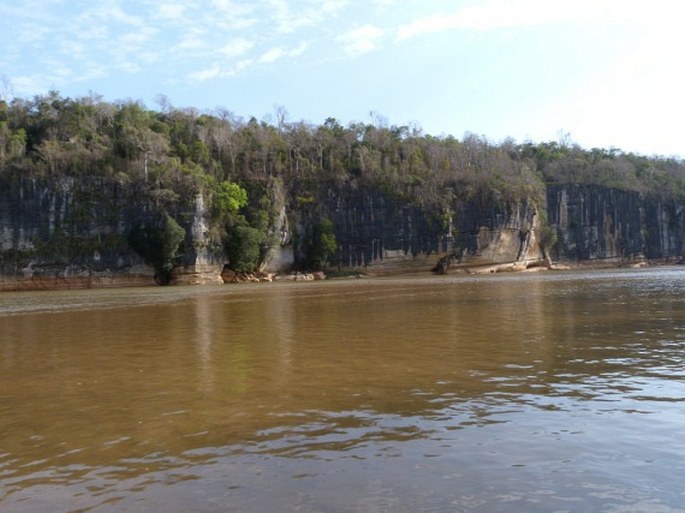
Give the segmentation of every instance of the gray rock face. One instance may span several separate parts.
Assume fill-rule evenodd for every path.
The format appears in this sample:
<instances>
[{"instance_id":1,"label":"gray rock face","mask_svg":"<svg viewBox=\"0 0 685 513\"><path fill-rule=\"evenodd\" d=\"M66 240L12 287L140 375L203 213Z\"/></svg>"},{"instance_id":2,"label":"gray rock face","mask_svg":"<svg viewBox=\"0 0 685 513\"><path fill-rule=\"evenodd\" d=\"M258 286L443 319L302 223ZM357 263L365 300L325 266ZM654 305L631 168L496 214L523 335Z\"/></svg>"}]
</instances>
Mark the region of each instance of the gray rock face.
<instances>
[{"instance_id":1,"label":"gray rock face","mask_svg":"<svg viewBox=\"0 0 685 513\"><path fill-rule=\"evenodd\" d=\"M445 254L457 253L459 261L466 260L484 264L539 260L542 256L536 241L536 227L539 220L536 210L530 203L488 205L477 201L456 201L442 212L420 206L371 188L356 188L350 185L331 187L319 195L318 202L299 208L291 203L289 215L297 232L304 233L321 217L332 220L339 251L330 264L349 269L361 268L372 273L424 271L432 269ZM302 253L295 239L295 256Z\"/></svg>"},{"instance_id":2,"label":"gray rock face","mask_svg":"<svg viewBox=\"0 0 685 513\"><path fill-rule=\"evenodd\" d=\"M645 197L636 192L619 190L587 185L565 185L561 186L549 186L547 190L547 208L549 225L557 228L560 236L555 255L558 260L585 261L609 259L613 260L666 259L680 259L683 250L684 216L683 205L661 202L656 199Z\"/></svg>"},{"instance_id":3,"label":"gray rock face","mask_svg":"<svg viewBox=\"0 0 685 513\"><path fill-rule=\"evenodd\" d=\"M298 257L297 234L311 230L313 223L323 215L332 221L339 249L333 264L343 268L362 268L393 271L429 271L443 255L453 253L461 259L482 264L535 261L542 257L536 235L542 214L530 203L515 204L456 201L440 219L415 204L409 204L379 191L344 186L331 187L312 204L300 205L285 198L276 230L287 231L271 265L281 271ZM130 246L127 238L134 225L154 217L154 207L134 190L113 180L83 183L73 178L56 181L28 179L0 179L0 289L152 284L154 272ZM636 193L593 186L550 185L547 190L547 223L558 231L558 242L551 255L558 261L681 259L685 226L685 207L675 203L663 203ZM173 215L187 232L177 280L182 283L218 282L223 263L207 253L208 241L207 215L203 198L199 196Z\"/></svg>"},{"instance_id":4,"label":"gray rock face","mask_svg":"<svg viewBox=\"0 0 685 513\"><path fill-rule=\"evenodd\" d=\"M89 277L102 277L120 273L141 274L149 272L141 258L127 247L126 236L136 216L132 216L130 198L123 197L123 191L114 184L97 184L93 187L85 187L73 178L54 181L29 179L0 181L0 275L4 281L15 279L29 280L37 286L42 286L39 281L61 279L66 283L68 277L80 282Z\"/></svg>"}]
</instances>

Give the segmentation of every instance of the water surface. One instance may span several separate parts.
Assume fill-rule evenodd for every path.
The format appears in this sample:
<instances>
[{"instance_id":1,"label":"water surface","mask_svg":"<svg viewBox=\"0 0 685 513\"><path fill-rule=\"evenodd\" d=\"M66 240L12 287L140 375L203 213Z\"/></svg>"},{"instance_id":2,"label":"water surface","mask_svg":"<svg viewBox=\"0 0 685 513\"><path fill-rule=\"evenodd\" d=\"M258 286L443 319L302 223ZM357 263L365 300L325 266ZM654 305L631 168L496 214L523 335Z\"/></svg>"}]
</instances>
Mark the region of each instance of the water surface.
<instances>
[{"instance_id":1,"label":"water surface","mask_svg":"<svg viewBox=\"0 0 685 513\"><path fill-rule=\"evenodd\" d=\"M0 511L17 512L355 512L685 512L685 298L685 269L658 269L456 277L396 278L327 282L0 294Z\"/></svg>"}]
</instances>

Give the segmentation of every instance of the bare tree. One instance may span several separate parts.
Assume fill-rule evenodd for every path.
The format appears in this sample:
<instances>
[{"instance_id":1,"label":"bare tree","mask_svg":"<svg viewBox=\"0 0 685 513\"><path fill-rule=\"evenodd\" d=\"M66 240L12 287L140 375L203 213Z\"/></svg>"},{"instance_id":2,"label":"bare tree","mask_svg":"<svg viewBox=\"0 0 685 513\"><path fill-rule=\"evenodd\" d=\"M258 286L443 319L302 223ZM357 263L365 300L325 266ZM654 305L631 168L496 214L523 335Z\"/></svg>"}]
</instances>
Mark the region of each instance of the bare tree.
<instances>
[{"instance_id":1,"label":"bare tree","mask_svg":"<svg viewBox=\"0 0 685 513\"><path fill-rule=\"evenodd\" d=\"M10 79L4 74L0 73L0 100L4 101L8 103L10 102L13 96L13 88Z\"/></svg>"}]
</instances>

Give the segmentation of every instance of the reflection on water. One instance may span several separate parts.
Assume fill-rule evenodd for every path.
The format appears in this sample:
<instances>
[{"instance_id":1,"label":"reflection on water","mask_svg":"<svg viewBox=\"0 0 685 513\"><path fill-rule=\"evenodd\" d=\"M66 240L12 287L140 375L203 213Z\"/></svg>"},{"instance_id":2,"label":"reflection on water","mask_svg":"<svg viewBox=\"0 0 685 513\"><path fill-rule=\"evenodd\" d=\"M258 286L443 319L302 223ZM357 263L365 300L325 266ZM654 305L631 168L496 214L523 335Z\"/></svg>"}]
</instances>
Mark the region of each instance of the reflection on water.
<instances>
[{"instance_id":1,"label":"reflection on water","mask_svg":"<svg viewBox=\"0 0 685 513\"><path fill-rule=\"evenodd\" d=\"M685 330L684 273L678 269L471 277L386 279L260 286L50 292L0 294L0 510L13 512L302 511L351 512L363 511L574 512L685 512L682 478L685 473Z\"/></svg>"}]
</instances>

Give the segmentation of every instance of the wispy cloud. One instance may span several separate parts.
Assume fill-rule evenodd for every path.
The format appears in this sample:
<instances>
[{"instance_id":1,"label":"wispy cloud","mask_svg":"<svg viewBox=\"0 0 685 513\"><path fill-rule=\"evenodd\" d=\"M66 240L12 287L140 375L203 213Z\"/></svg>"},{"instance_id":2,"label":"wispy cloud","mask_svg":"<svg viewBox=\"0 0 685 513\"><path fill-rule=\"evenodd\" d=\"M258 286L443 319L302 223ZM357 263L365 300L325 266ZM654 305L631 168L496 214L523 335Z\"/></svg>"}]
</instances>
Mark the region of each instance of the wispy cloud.
<instances>
[{"instance_id":1,"label":"wispy cloud","mask_svg":"<svg viewBox=\"0 0 685 513\"><path fill-rule=\"evenodd\" d=\"M46 80L44 74L38 75L24 75L13 77L11 81L13 89L21 92L22 95L30 95L43 94L49 89L53 87L53 84Z\"/></svg>"},{"instance_id":2,"label":"wispy cloud","mask_svg":"<svg viewBox=\"0 0 685 513\"><path fill-rule=\"evenodd\" d=\"M242 74L259 65L269 65L286 58L294 58L300 55L306 51L308 47L308 43L303 43L293 48L273 47L263 52L256 58L245 58L231 65L223 65L216 63L201 70L188 73L185 77L191 82L200 82L225 77L232 77ZM245 40L237 40L224 48L229 57L234 57L240 54L244 54L254 46L252 42Z\"/></svg>"},{"instance_id":3,"label":"wispy cloud","mask_svg":"<svg viewBox=\"0 0 685 513\"><path fill-rule=\"evenodd\" d=\"M77 59L84 59L88 58L88 51L86 47L83 43L77 41L69 40L62 40L57 43L59 49L62 54L70 56Z\"/></svg>"},{"instance_id":4,"label":"wispy cloud","mask_svg":"<svg viewBox=\"0 0 685 513\"><path fill-rule=\"evenodd\" d=\"M218 52L229 58L239 56L244 54L248 51L254 46L254 42L243 38L237 38L230 41L226 44L218 49Z\"/></svg>"},{"instance_id":5,"label":"wispy cloud","mask_svg":"<svg viewBox=\"0 0 685 513\"><path fill-rule=\"evenodd\" d=\"M186 5L177 3L169 3L160 5L158 9L159 16L163 18L175 20L183 20L186 12Z\"/></svg>"},{"instance_id":6,"label":"wispy cloud","mask_svg":"<svg viewBox=\"0 0 685 513\"><path fill-rule=\"evenodd\" d=\"M77 35L78 39L83 40L106 40L109 34L108 27L103 24L89 24L85 25L82 25L80 30Z\"/></svg>"},{"instance_id":7,"label":"wispy cloud","mask_svg":"<svg viewBox=\"0 0 685 513\"><path fill-rule=\"evenodd\" d=\"M142 0L135 2L116 0L67 4L64 0L18 0L20 7L0 5L0 14L16 20L12 38L0 35L0 43L5 43L0 58L3 67L21 69L21 53L30 48L35 56L34 63L44 55L52 55L52 50L68 66L77 71L72 75L61 73L44 63L46 79L58 81L57 88L74 82L80 70L97 68L98 74L141 73L155 66L160 74L172 68L184 68L180 75L192 81L200 81L243 74L254 68L302 55L311 45L300 41L319 41L329 25L351 0L264 0L257 2L249 0L209 0L205 2L173 0ZM33 74L28 67L12 75L29 77ZM29 7L36 7L35 17L28 14ZM37 81L25 79L22 83L29 84Z\"/></svg>"},{"instance_id":8,"label":"wispy cloud","mask_svg":"<svg viewBox=\"0 0 685 513\"><path fill-rule=\"evenodd\" d=\"M310 0L309 2L301 4L296 4L296 10L291 7L293 3L286 0L267 0L267 4L278 31L284 34L292 33L302 28L315 26L339 13L350 2L347 0Z\"/></svg>"},{"instance_id":9,"label":"wispy cloud","mask_svg":"<svg viewBox=\"0 0 685 513\"><path fill-rule=\"evenodd\" d=\"M289 57L291 58L296 57L301 54L306 50L308 45L306 43L302 43L297 47L287 50L280 47L275 47L270 49L261 55L259 59L259 63L271 63L276 61L285 57Z\"/></svg>"},{"instance_id":10,"label":"wispy cloud","mask_svg":"<svg viewBox=\"0 0 685 513\"><path fill-rule=\"evenodd\" d=\"M397 33L398 39L402 40L426 34L435 33L453 29L466 29L479 31L517 27L529 27L573 19L583 19L600 16L615 9L624 9L625 5L615 0L577 0L572 3L552 2L545 0L492 0L475 4L450 12L442 12L419 18L409 23L400 26Z\"/></svg>"},{"instance_id":11,"label":"wispy cloud","mask_svg":"<svg viewBox=\"0 0 685 513\"><path fill-rule=\"evenodd\" d=\"M222 71L221 67L217 65L214 65L210 67L199 71L188 73L187 78L192 82L200 82L216 78L222 75Z\"/></svg>"},{"instance_id":12,"label":"wispy cloud","mask_svg":"<svg viewBox=\"0 0 685 513\"><path fill-rule=\"evenodd\" d=\"M336 40L343 44L344 49L348 56L355 57L373 51L377 46L384 32L381 28L371 25L365 25L349 31L339 36Z\"/></svg>"},{"instance_id":13,"label":"wispy cloud","mask_svg":"<svg viewBox=\"0 0 685 513\"><path fill-rule=\"evenodd\" d=\"M234 67L231 74L238 74L243 72L250 68L253 65L254 61L253 59L244 59L240 61L234 66Z\"/></svg>"},{"instance_id":14,"label":"wispy cloud","mask_svg":"<svg viewBox=\"0 0 685 513\"><path fill-rule=\"evenodd\" d=\"M264 63L271 63L281 58L285 55L285 51L281 48L276 47L269 50L262 54L260 58L259 57L259 62Z\"/></svg>"},{"instance_id":15,"label":"wispy cloud","mask_svg":"<svg viewBox=\"0 0 685 513\"><path fill-rule=\"evenodd\" d=\"M143 27L137 30L124 33L117 38L120 45L124 45L124 49L137 48L147 43L155 36L158 31L155 27Z\"/></svg>"},{"instance_id":16,"label":"wispy cloud","mask_svg":"<svg viewBox=\"0 0 685 513\"><path fill-rule=\"evenodd\" d=\"M180 50L197 50L201 49L206 48L206 39L200 34L189 33L184 36L174 48Z\"/></svg>"},{"instance_id":17,"label":"wispy cloud","mask_svg":"<svg viewBox=\"0 0 685 513\"><path fill-rule=\"evenodd\" d=\"M233 77L240 74L252 66L255 61L252 59L244 59L232 66L222 66L218 64L213 64L212 66L196 71L188 73L185 78L189 83L199 83L226 77Z\"/></svg>"},{"instance_id":18,"label":"wispy cloud","mask_svg":"<svg viewBox=\"0 0 685 513\"><path fill-rule=\"evenodd\" d=\"M258 17L255 12L255 8L254 4L247 2L243 3L235 2L231 0L212 0L210 4L210 10L202 20L210 26L216 26L224 29L233 30L239 30L251 27L258 23Z\"/></svg>"},{"instance_id":19,"label":"wispy cloud","mask_svg":"<svg viewBox=\"0 0 685 513\"><path fill-rule=\"evenodd\" d=\"M103 23L109 25L114 23L118 23L135 27L141 27L145 25L144 19L140 16L129 14L115 1L104 3L95 3L94 6L81 13L78 20L84 23Z\"/></svg>"},{"instance_id":20,"label":"wispy cloud","mask_svg":"<svg viewBox=\"0 0 685 513\"><path fill-rule=\"evenodd\" d=\"M46 41L53 32L53 30L47 26L39 23L31 21L31 22L21 24L21 30L18 31L18 42L23 45L30 46Z\"/></svg>"}]
</instances>

